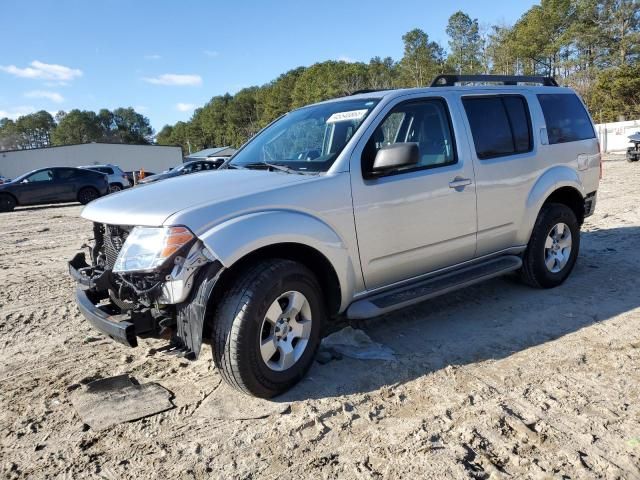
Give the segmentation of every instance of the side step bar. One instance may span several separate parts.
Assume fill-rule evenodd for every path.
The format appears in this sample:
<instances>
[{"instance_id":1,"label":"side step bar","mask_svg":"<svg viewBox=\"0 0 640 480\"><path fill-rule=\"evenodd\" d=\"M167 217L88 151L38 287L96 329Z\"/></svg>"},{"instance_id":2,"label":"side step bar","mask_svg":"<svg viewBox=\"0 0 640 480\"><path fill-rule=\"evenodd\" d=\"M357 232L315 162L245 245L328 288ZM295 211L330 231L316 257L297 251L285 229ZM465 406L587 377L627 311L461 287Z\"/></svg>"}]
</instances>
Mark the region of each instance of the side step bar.
<instances>
[{"instance_id":1,"label":"side step bar","mask_svg":"<svg viewBox=\"0 0 640 480\"><path fill-rule=\"evenodd\" d=\"M375 317L402 308L406 307L437 296L519 269L522 264L521 258L513 255L496 258L477 264L439 275L408 285L374 295L357 301L351 304L347 311L347 317L351 319L362 319Z\"/></svg>"}]
</instances>

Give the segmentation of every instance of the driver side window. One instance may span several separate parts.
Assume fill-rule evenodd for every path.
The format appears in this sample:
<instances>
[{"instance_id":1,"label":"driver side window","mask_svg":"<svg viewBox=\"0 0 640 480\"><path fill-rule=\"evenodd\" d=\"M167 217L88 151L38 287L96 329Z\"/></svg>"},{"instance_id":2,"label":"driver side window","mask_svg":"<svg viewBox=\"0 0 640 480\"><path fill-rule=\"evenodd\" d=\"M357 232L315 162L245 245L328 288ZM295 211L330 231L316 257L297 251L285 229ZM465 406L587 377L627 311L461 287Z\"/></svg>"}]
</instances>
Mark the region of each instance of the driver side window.
<instances>
[{"instance_id":1,"label":"driver side window","mask_svg":"<svg viewBox=\"0 0 640 480\"><path fill-rule=\"evenodd\" d=\"M53 171L51 170L43 170L33 174L26 178L29 184L30 183L37 182L52 181L53 179Z\"/></svg>"},{"instance_id":2,"label":"driver side window","mask_svg":"<svg viewBox=\"0 0 640 480\"><path fill-rule=\"evenodd\" d=\"M439 99L426 100L405 102L395 107L376 129L365 147L362 157L362 168L365 175L371 171L376 154L380 148L397 143L416 143L419 149L419 162L406 171L450 165L457 162L450 119L447 107L444 101Z\"/></svg>"}]
</instances>

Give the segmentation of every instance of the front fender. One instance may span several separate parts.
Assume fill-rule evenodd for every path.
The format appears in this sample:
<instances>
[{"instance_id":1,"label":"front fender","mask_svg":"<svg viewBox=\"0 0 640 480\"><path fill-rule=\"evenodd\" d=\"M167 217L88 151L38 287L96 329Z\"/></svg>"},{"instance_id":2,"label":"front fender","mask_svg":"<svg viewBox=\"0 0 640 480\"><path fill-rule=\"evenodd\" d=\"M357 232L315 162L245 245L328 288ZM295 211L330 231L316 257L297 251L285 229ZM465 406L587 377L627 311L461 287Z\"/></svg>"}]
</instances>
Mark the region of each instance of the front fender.
<instances>
[{"instance_id":1,"label":"front fender","mask_svg":"<svg viewBox=\"0 0 640 480\"><path fill-rule=\"evenodd\" d=\"M342 302L340 311L344 310L353 296L355 285L355 271L347 247L338 234L327 224L313 216L301 212L281 210L270 210L243 215L226 221L201 234L199 238L223 265L228 268L247 255L261 248L284 243L295 243L313 248L322 254L331 263L339 279Z\"/></svg>"},{"instance_id":2,"label":"front fender","mask_svg":"<svg viewBox=\"0 0 640 480\"><path fill-rule=\"evenodd\" d=\"M571 187L575 189L584 197L585 193L581 180L576 171L566 166L558 165L547 170L536 182L533 186L528 196L526 204L525 212L518 237L519 243L527 245L536 220L542 206L549 196L555 191L563 187Z\"/></svg>"}]
</instances>

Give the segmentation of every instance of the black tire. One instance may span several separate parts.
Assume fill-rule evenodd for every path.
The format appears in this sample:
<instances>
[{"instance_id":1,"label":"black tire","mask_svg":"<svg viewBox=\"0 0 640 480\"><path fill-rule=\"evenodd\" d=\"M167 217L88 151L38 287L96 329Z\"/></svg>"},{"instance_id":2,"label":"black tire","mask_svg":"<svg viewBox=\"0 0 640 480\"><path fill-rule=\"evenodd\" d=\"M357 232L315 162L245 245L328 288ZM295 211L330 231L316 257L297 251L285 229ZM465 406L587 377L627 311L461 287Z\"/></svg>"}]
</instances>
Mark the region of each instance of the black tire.
<instances>
[{"instance_id":1,"label":"black tire","mask_svg":"<svg viewBox=\"0 0 640 480\"><path fill-rule=\"evenodd\" d=\"M214 363L227 383L238 390L262 398L269 398L287 391L303 377L311 365L320 342L320 333L326 313L320 286L314 274L304 266L296 262L282 259L272 259L260 263L247 269L236 277L218 305L214 317L212 341ZM312 317L310 336L301 356L290 368L280 371L271 370L262 358L260 344L263 333L263 321L270 306L283 294L292 291L301 292L308 302Z\"/></svg>"},{"instance_id":2,"label":"black tire","mask_svg":"<svg viewBox=\"0 0 640 480\"><path fill-rule=\"evenodd\" d=\"M16 200L12 195L4 193L0 193L0 212L9 212L13 211L16 205Z\"/></svg>"},{"instance_id":3,"label":"black tire","mask_svg":"<svg viewBox=\"0 0 640 480\"><path fill-rule=\"evenodd\" d=\"M521 279L529 285L538 288L551 288L561 285L570 274L574 266L579 252L580 240L580 228L575 213L567 206L563 204L551 203L543 206L538 216L526 250L523 257L523 265L520 271ZM559 223L563 223L570 228L572 246L568 261L558 272L552 272L545 263L545 244L552 229Z\"/></svg>"},{"instance_id":4,"label":"black tire","mask_svg":"<svg viewBox=\"0 0 640 480\"><path fill-rule=\"evenodd\" d=\"M117 183L114 183L109 185L109 193L115 193L123 190L123 186L122 185Z\"/></svg>"},{"instance_id":5,"label":"black tire","mask_svg":"<svg viewBox=\"0 0 640 480\"><path fill-rule=\"evenodd\" d=\"M78 193L78 201L83 205L85 205L96 199L100 196L99 192L93 187L83 187Z\"/></svg>"}]
</instances>

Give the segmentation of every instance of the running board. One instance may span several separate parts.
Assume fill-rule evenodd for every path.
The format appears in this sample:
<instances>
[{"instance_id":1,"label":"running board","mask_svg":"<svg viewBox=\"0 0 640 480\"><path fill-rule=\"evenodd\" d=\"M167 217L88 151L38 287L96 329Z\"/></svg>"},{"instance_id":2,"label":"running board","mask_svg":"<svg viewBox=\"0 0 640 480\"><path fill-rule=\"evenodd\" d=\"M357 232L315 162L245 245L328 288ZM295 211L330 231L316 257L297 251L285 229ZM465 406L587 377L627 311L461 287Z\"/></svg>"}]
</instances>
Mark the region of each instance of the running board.
<instances>
[{"instance_id":1,"label":"running board","mask_svg":"<svg viewBox=\"0 0 640 480\"><path fill-rule=\"evenodd\" d=\"M406 307L437 296L519 269L523 265L520 257L513 255L496 258L477 264L439 275L408 285L374 295L352 303L347 310L347 317L351 319L362 319L375 317L398 309Z\"/></svg>"}]
</instances>

